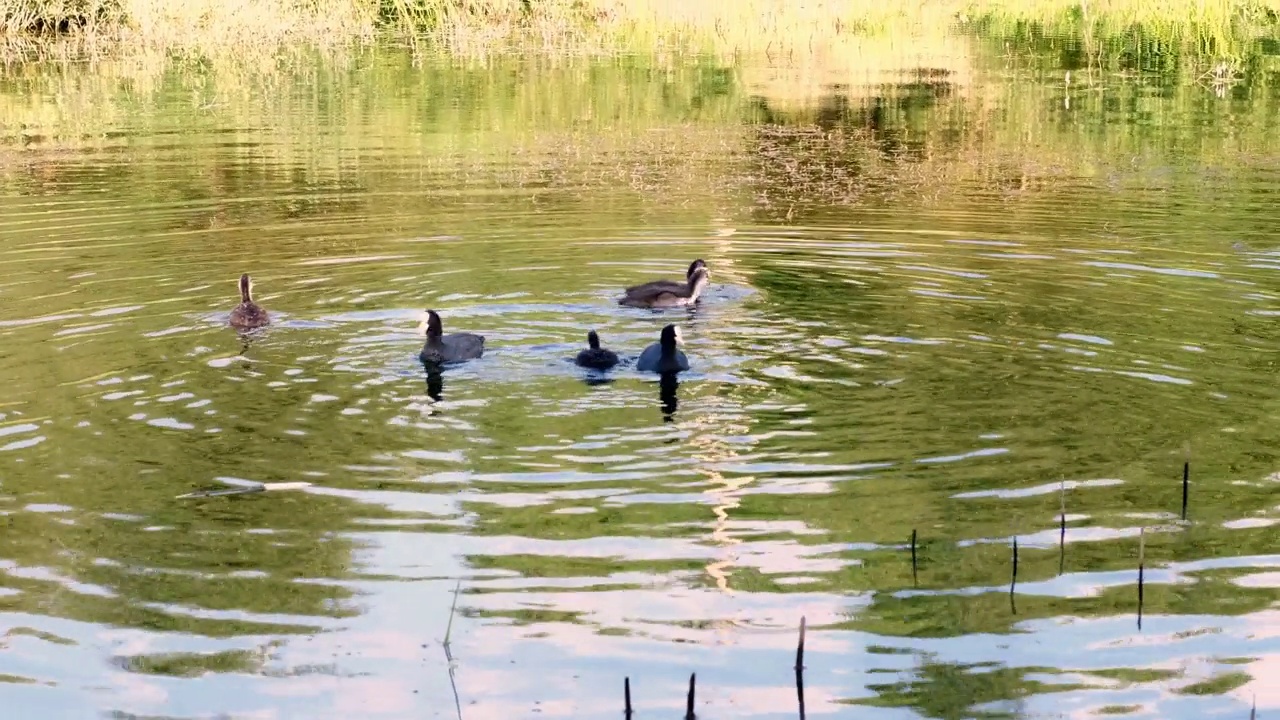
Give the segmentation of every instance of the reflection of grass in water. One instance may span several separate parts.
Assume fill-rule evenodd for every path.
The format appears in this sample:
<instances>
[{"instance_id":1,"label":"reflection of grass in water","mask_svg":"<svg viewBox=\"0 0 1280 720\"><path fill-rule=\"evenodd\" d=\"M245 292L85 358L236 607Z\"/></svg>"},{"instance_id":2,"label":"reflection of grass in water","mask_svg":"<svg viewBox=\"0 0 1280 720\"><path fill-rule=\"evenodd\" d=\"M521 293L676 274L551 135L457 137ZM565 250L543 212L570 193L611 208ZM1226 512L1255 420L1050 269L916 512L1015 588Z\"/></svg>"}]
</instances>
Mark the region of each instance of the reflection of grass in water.
<instances>
[{"instance_id":1,"label":"reflection of grass in water","mask_svg":"<svg viewBox=\"0 0 1280 720\"><path fill-rule=\"evenodd\" d=\"M738 121L740 112L732 69L709 63L684 64L668 58L646 57L593 66L583 62L542 63L511 59L488 66L435 62L426 70L415 69L411 56L390 50L352 64L343 56L288 55L279 66L236 63L172 64L155 57L138 66L124 60L100 62L89 72L69 66L66 73L37 69L11 77L0 94L0 146L27 149L27 160L75 158L57 151L92 150L115 154L165 139L148 136L180 132L229 132L226 141L242 141L248 154L264 153L277 164L304 163L310 171L377 165L377 157L351 157L351 151L394 145L423 149L424 165L400 169L427 173L451 154L466 164L482 162L495 151L514 152L527 161L493 168L517 181L584 180L565 173L586 169L600 153L641 150L645 144L680 139L655 137L650 131L665 124L703 143L687 148L701 158L716 150L713 137L699 136L698 129L719 129ZM227 156L224 147L192 148L204 156ZM412 106L395 99L407 93L429 101ZM328 89L300 94L295 91L314 82ZM317 128L327 133L324 144L314 143ZM546 157L555 148L571 152Z\"/></svg>"},{"instance_id":2,"label":"reflection of grass in water","mask_svg":"<svg viewBox=\"0 0 1280 720\"><path fill-rule=\"evenodd\" d=\"M912 679L890 683L868 684L867 688L877 694L873 697L841 701L846 703L882 707L911 707L927 717L949 718L956 717L1014 717L1018 715L993 709L978 710L979 706L1049 693L1096 689L1114 689L1114 680L1126 687L1135 684L1167 683L1184 675L1184 671L1148 668L1081 670L1040 667L1006 667L994 662L982 662L969 664L936 662L926 653L919 666L909 671ZM1179 694L1222 695L1246 684L1252 679L1248 674L1239 672L1225 674L1174 690ZM1112 681L1105 684L1082 682L1055 682L1043 680L1057 676L1072 676L1086 680L1091 677ZM1140 706L1109 705L1098 711L1103 714L1125 714L1139 710ZM873 673L898 671L871 669Z\"/></svg>"},{"instance_id":3,"label":"reflection of grass in water","mask_svg":"<svg viewBox=\"0 0 1280 720\"><path fill-rule=\"evenodd\" d=\"M1091 689L1090 685L1066 682L1046 682L1028 677L1033 675L1052 676L1062 674L1061 670L1045 667L1003 667L991 662L966 664L933 661L926 656L918 667L912 671L914 679L892 683L868 683L867 689L877 693L874 697L840 701L849 704L879 707L910 707L926 717L947 718L1014 718L1018 713L990 709L978 710L978 706L1051 693Z\"/></svg>"},{"instance_id":4,"label":"reflection of grass in water","mask_svg":"<svg viewBox=\"0 0 1280 720\"><path fill-rule=\"evenodd\" d=\"M1158 179L1133 175L1133 159L1157 150L1182 166L1197 159L1233 175L1247 156L1264 157L1269 143L1269 105L1265 101L1214 104L1206 101L1205 89L1192 82L1172 82L1153 98L1151 80L1122 81L1099 74L1077 73L1070 85L1029 79L967 87L944 83L901 86L874 103L814 104L799 109L777 108L766 98L771 119L783 125L759 127L753 144L763 181L778 191L771 196L779 214L794 204L819 206L895 202L936 205L976 188L994 192L1009 200L1069 189L1081 179L1115 175L1115 181L1140 191L1163 183ZM1201 115L1201 123L1147 122L1168 113L1180 117ZM1258 101L1272 93L1262 82L1250 86L1250 96ZM960 133L948 119L964 118Z\"/></svg>"},{"instance_id":5,"label":"reflection of grass in water","mask_svg":"<svg viewBox=\"0 0 1280 720\"><path fill-rule=\"evenodd\" d=\"M50 473L11 473L6 479L8 491L20 495L32 492L55 493L63 503L95 511L73 511L75 524L66 524L46 513L14 513L0 548L0 554L22 568L47 568L48 572L34 577L0 576L0 586L17 591L0 597L0 609L112 626L197 633L215 637L262 633L297 634L320 631L324 619L353 616L357 611L350 603L355 593L347 588L298 580L349 576L353 544L348 539L327 536L347 519L347 501L334 498L291 499L288 503L226 501L185 504L173 501L167 484L187 485L179 476L157 483L135 483L128 473L101 472L92 483L57 472L85 458L118 457L118 438L91 436L77 440L79 455L72 461L58 455L49 460ZM166 437L139 433L130 444L164 466L184 468L193 477L213 477L228 467L230 452L206 454ZM149 519L157 528L149 533L137 519L103 517L102 508L126 508ZM218 611L241 611L251 616L242 618L224 616ZM256 528L273 528L273 533L245 532ZM17 628L9 634L35 634ZM294 616L278 622L276 614Z\"/></svg>"},{"instance_id":6,"label":"reflection of grass in water","mask_svg":"<svg viewBox=\"0 0 1280 720\"><path fill-rule=\"evenodd\" d=\"M499 556L474 555L466 557L468 565L477 571L501 570L516 573L523 578L583 578L592 577L603 578L624 573L643 573L657 575L667 575L684 572L700 572L705 563L698 559L678 560L628 560L623 558L573 557L556 557L553 563L547 563L547 556L524 554L506 554ZM482 587L470 591L479 595L486 592ZM527 534L520 533L521 537L533 537ZM508 592L505 588L496 592Z\"/></svg>"},{"instance_id":7,"label":"reflection of grass in water","mask_svg":"<svg viewBox=\"0 0 1280 720\"><path fill-rule=\"evenodd\" d=\"M1046 551L1020 553L1017 615L1010 613L1008 593L1010 568L1007 545L974 546L949 552L945 561L921 567L919 594L899 595L895 591L911 587L911 571L903 552L864 555L836 572L805 572L812 581L795 587L775 582L775 578L744 568L734 568L734 588L759 592L872 592L869 609L838 626L888 637L947 638L973 633L1016 634L1018 624L1031 620L1066 616L1091 618L1132 617L1136 611L1136 567L1132 557L1125 557L1125 543L1099 543L1068 547L1068 563L1076 574L1132 572L1126 583L1097 588L1093 595L1062 597L1043 594L1026 586L1057 576L1056 552ZM1144 603L1145 616L1207 614L1236 617L1267 609L1273 590L1243 586L1237 581L1249 571L1243 567L1181 572L1181 584L1147 582ZM960 588L990 588L979 595L952 592ZM1252 554L1247 546L1233 550L1243 556ZM822 519L814 518L814 525L827 525ZM1260 534L1259 545L1267 542Z\"/></svg>"},{"instance_id":8,"label":"reflection of grass in water","mask_svg":"<svg viewBox=\"0 0 1280 720\"><path fill-rule=\"evenodd\" d=\"M0 649L8 645L8 638L15 636L27 636L36 638L48 642L61 645L75 645L76 641L33 628L19 626L11 629L6 632L3 638L0 638Z\"/></svg>"},{"instance_id":9,"label":"reflection of grass in water","mask_svg":"<svg viewBox=\"0 0 1280 720\"><path fill-rule=\"evenodd\" d=\"M502 618L510 620L510 624L514 626L524 626L545 623L568 623L577 624L582 622L583 616L582 611L563 611L548 609L521 609L517 610L479 610L467 613L473 617L484 618Z\"/></svg>"},{"instance_id":10,"label":"reflection of grass in water","mask_svg":"<svg viewBox=\"0 0 1280 720\"><path fill-rule=\"evenodd\" d=\"M1247 665L1258 661L1260 659L1256 657L1229 657L1225 658L1215 658L1215 662L1225 665Z\"/></svg>"},{"instance_id":11,"label":"reflection of grass in water","mask_svg":"<svg viewBox=\"0 0 1280 720\"><path fill-rule=\"evenodd\" d=\"M1076 72L1070 85L1026 79L996 84L977 83L965 59L943 73L893 87L863 73L843 92L822 79L846 74L857 55L765 70L705 58L693 63L650 55L609 62L501 60L487 66L434 64L418 72L407 54L383 53L368 59L283 55L277 63L174 65L154 54L143 64L104 60L91 71L26 72L12 76L0 99L0 125L11 130L0 140L3 174L40 178L78 160L74 151L93 149L129 168L130 183L144 180L156 170L136 161L158 133L235 130L225 137L242 148L207 143L191 148L190 183L146 183L170 196L223 197L249 176L228 177L225 166L239 156L271 159L251 166L254 173L280 174L292 165L319 187L331 177L342 192L306 202L361 206L360 189L376 189L366 178L382 169L428 177L445 166L466 168L462 180L542 191L597 186L626 187L659 204L686 194L735 189L749 179L732 170L735 152L760 165L749 169L763 216L780 216L813 206L897 202L937 205L973 186L995 191L1008 200L1052 192L1081 178L1117 174L1117 182L1150 185L1144 178L1126 178L1130 160L1158 143L1174 158L1200 157L1233 174L1243 156L1266 154L1267 102L1205 104L1204 88L1182 81L1153 97L1149 81L1116 79L1101 73ZM420 165L394 164L363 150L389 145L422 149ZM909 67L920 58L864 42L880 68ZM1204 114L1206 123L1115 123L1116 108L1137 118ZM209 223L235 224L246 205L211 209ZM756 116L767 123L754 130L742 130L743 104L758 95ZM1046 68L1059 50L1028 40L1026 46ZM299 99L289 89L303 82L330 88ZM415 107L397 100L406 92L435 100ZM960 57L958 46L937 51L939 62ZM845 104L816 101L837 91ZM1270 93L1263 84L1249 86L1251 96ZM654 151L680 159L659 163ZM519 162L490 163L498 154ZM324 143L314 143L317 128L326 134ZM308 207L280 207L295 215ZM973 62L997 63L988 55Z\"/></svg>"},{"instance_id":12,"label":"reflection of grass in water","mask_svg":"<svg viewBox=\"0 0 1280 720\"><path fill-rule=\"evenodd\" d=\"M115 656L110 660L113 664L129 672L143 674L185 678L196 678L211 673L252 674L278 678L307 675L341 675L335 665L304 665L281 669L266 667L272 652L283 645L283 641L273 640L253 650L234 650L204 653L188 652L177 652Z\"/></svg>"},{"instance_id":13,"label":"reflection of grass in water","mask_svg":"<svg viewBox=\"0 0 1280 720\"><path fill-rule=\"evenodd\" d=\"M1206 680L1175 689L1174 692L1184 695L1222 695L1244 686L1252 680L1252 676L1243 672L1233 672L1222 674Z\"/></svg>"},{"instance_id":14,"label":"reflection of grass in water","mask_svg":"<svg viewBox=\"0 0 1280 720\"><path fill-rule=\"evenodd\" d=\"M1112 669L1106 669L1082 671L1100 677L1119 681L1127 685L1138 683L1147 683L1173 679L1180 677L1185 673L1180 670L1171 670L1152 668L1116 668Z\"/></svg>"},{"instance_id":15,"label":"reflection of grass in water","mask_svg":"<svg viewBox=\"0 0 1280 720\"><path fill-rule=\"evenodd\" d=\"M119 656L113 659L113 663L128 671L145 674L193 678L209 673L258 673L262 671L264 656L262 652L246 650L234 650L214 653L187 653L181 652L143 655Z\"/></svg>"},{"instance_id":16,"label":"reflection of grass in water","mask_svg":"<svg viewBox=\"0 0 1280 720\"><path fill-rule=\"evenodd\" d=\"M993 52L974 57L967 43L939 36L908 49L886 39L846 38L842 54L758 64L705 58L692 65L673 57L646 56L611 62L513 60L412 72L408 57L383 52L372 62L332 53L322 60L304 51L178 66L159 53L96 63L92 72L22 73L9 78L10 90L0 94L0 126L11 129L0 141L7 171L61 159L59 151L87 148L127 152L150 132L174 130L175 119L187 130L243 128L237 135L282 164L303 163L310 169L350 167L352 150L385 143L478 160L502 150L528 162L480 169L519 185L548 181L563 186L621 180L639 190L662 189L682 167L646 168L645 147L679 141L683 158L711 161L740 148L742 105L756 95L763 119L790 127L763 126L749 142L763 178L785 191L766 195L764 204L786 214L796 203L847 203L870 199L934 202L965 182L982 183L1010 198L1052 188L1067 180L1113 172L1150 141L1168 142L1171 132L1181 151L1218 152L1197 124L1132 123L1115 126L1112 108L1118 105L1140 115L1203 111L1215 122L1254 125L1266 120L1266 102L1252 102L1243 116L1237 107L1204 107L1199 65L1189 69L1163 97L1152 97L1149 80L1118 80L1090 69L1075 72L1070 84L1026 82L976 84L972 65L1001 67ZM289 100L289 86L323 80L335 89L320 94L325 112ZM1029 36L1017 44L1048 69L1062 50ZM396 100L404 93L459 101L412 107ZM637 157L640 170L598 162L613 153ZM1120 70L1142 67L1146 61L1115 48ZM688 187L706 183L703 165L690 162ZM1236 151L1263 152L1246 131L1234 144ZM337 134L320 148L307 141L318 127ZM897 71L921 67L937 69L911 82ZM423 131L454 128L475 139L460 146L458 135ZM965 117L962 133L944 119L952 114ZM678 131L665 138L651 133L662 126ZM667 73L668 82L653 82L654 73ZM1259 82L1250 94L1268 92ZM1106 123L1106 135L1091 132ZM846 106L829 102L837 94Z\"/></svg>"}]
</instances>

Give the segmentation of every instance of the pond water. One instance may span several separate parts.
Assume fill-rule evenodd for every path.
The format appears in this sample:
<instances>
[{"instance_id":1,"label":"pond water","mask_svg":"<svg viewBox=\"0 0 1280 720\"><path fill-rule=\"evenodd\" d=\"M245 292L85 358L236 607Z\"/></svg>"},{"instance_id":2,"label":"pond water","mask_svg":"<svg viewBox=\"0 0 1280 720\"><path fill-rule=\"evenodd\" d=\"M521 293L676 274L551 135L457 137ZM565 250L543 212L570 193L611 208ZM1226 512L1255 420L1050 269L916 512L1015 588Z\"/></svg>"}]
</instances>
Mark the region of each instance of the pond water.
<instances>
[{"instance_id":1,"label":"pond water","mask_svg":"<svg viewBox=\"0 0 1280 720\"><path fill-rule=\"evenodd\" d=\"M909 49L866 72L838 67L828 74L708 57L422 59L389 47L343 59L303 56L267 72L120 63L9 66L0 80L0 252L6 269L0 282L0 674L5 702L23 717L594 718L621 714L626 676L639 717L681 717L694 672L701 718L795 718L794 645L806 618L805 711L812 717L1239 717L1280 708L1280 579L1276 355L1280 289L1279 73L1264 55L1241 76L1207 82L1194 69L1090 63L1064 40L1009 45L964 38L922 64ZM625 367L601 383L569 362L594 327L609 347L634 355L670 321L681 325L693 367L673 388ZM619 289L652 277L676 277L697 256L709 264L713 284L696 309L654 312L617 306ZM429 379L416 359L424 308L440 310L447 330L484 333L485 357ZM242 271L275 323L246 341L226 325ZM184 493L251 482L309 482L304 489L178 499ZM1139 534L1145 547L1142 624L1138 617ZM1183 464L1190 458L1187 518L1181 518Z\"/></svg>"}]
</instances>

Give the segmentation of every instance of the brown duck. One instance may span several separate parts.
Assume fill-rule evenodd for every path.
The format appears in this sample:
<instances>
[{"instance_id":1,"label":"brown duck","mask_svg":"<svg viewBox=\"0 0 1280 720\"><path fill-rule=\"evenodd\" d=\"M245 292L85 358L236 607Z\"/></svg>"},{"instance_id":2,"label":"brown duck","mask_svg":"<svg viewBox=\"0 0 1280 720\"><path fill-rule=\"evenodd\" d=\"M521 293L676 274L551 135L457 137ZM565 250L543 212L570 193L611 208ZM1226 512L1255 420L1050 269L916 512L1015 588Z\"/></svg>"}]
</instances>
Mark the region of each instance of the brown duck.
<instances>
[{"instance_id":1,"label":"brown duck","mask_svg":"<svg viewBox=\"0 0 1280 720\"><path fill-rule=\"evenodd\" d=\"M661 279L626 288L623 294L630 295L636 293L648 291L654 288L678 288L684 286L685 282L675 280ZM696 270L701 267L706 267L705 261L699 258L693 261L689 266L686 272L686 282L693 277Z\"/></svg>"},{"instance_id":2,"label":"brown duck","mask_svg":"<svg viewBox=\"0 0 1280 720\"><path fill-rule=\"evenodd\" d=\"M686 282L682 283L665 280L655 281L626 289L624 296L617 301L621 305L639 307L662 308L692 305L698 301L699 297L709 283L709 269L699 260L690 265Z\"/></svg>"},{"instance_id":3,"label":"brown duck","mask_svg":"<svg viewBox=\"0 0 1280 720\"><path fill-rule=\"evenodd\" d=\"M255 303L252 298L252 282L249 274L242 274L239 281L239 285L241 297L241 302L230 314L229 323L234 327L242 329L251 329L266 326L269 322L268 312Z\"/></svg>"}]
</instances>

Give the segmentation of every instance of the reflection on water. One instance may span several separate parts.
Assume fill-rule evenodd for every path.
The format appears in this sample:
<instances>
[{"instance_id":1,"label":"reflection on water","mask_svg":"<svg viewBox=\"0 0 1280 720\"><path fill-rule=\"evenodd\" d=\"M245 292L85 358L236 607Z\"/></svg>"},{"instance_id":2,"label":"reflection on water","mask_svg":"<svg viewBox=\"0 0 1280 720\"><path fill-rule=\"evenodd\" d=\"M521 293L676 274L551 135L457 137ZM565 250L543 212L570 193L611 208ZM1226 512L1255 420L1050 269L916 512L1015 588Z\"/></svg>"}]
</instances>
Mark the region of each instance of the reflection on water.
<instances>
[{"instance_id":1,"label":"reflection on water","mask_svg":"<svg viewBox=\"0 0 1280 720\"><path fill-rule=\"evenodd\" d=\"M1064 85L1052 50L1022 49L1054 72L1023 68L977 43L964 69L905 70L881 83L827 88L817 103L784 102L751 84L752 67L726 68L709 58L414 65L389 49L340 70L318 65L272 90L173 71L143 106L79 68L74 91L108 132L15 150L3 174L0 390L0 599L0 678L22 715L409 717L452 714L454 676L464 717L595 717L620 711L622 678L630 675L637 713L677 715L696 670L699 712L721 717L791 717L797 712L792 657L799 618L808 618L804 707L810 717L1127 715L1189 718L1278 708L1275 522L1278 448L1272 433L1276 248L1269 84L1226 98L1172 77L1081 72ZM618 290L648 277L677 277L695 256L707 259L713 282L696 309L659 312L617 306ZM420 308L433 307L487 339L484 357L439 371L418 363ZM671 321L682 325L691 371L657 379L628 364ZM251 272L274 324L245 337L225 325L240 272ZM587 328L596 328L625 361L605 374L573 365ZM44 103L63 75L36 66L0 94ZM193 489L307 481L305 490L174 499ZM1146 530L1143 628L1136 628L1137 535ZM1182 461L1191 454L1190 519L1180 520ZM1017 587L1009 592L1013 540L1019 545Z\"/></svg>"},{"instance_id":2,"label":"reflection on water","mask_svg":"<svg viewBox=\"0 0 1280 720\"><path fill-rule=\"evenodd\" d=\"M672 422L678 405L677 391L679 386L678 373L662 373L659 378L660 392L660 397L662 408L664 422Z\"/></svg>"}]
</instances>

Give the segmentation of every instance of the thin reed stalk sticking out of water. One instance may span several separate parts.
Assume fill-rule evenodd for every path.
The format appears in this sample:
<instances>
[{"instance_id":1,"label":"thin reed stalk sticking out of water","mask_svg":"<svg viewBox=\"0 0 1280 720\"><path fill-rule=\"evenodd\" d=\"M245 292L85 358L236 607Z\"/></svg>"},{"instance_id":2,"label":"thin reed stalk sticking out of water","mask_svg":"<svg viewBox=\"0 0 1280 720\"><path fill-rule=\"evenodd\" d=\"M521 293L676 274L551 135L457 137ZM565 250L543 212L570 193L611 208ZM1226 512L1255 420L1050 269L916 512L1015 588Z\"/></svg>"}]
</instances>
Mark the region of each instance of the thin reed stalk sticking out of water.
<instances>
[{"instance_id":1,"label":"thin reed stalk sticking out of water","mask_svg":"<svg viewBox=\"0 0 1280 720\"><path fill-rule=\"evenodd\" d=\"M687 698L686 711L685 720L695 720L696 716L694 711L695 699L696 673L691 673Z\"/></svg>"},{"instance_id":2,"label":"thin reed stalk sticking out of water","mask_svg":"<svg viewBox=\"0 0 1280 720\"><path fill-rule=\"evenodd\" d=\"M624 717L628 720L632 719L633 711L629 676L624 678Z\"/></svg>"},{"instance_id":3,"label":"thin reed stalk sticking out of water","mask_svg":"<svg viewBox=\"0 0 1280 720\"><path fill-rule=\"evenodd\" d=\"M449 660L452 661L450 646L451 630L457 602L458 595L460 588L461 580L459 579L455 587L453 600L448 621L445 635L443 645Z\"/></svg>"},{"instance_id":4,"label":"thin reed stalk sticking out of water","mask_svg":"<svg viewBox=\"0 0 1280 720\"><path fill-rule=\"evenodd\" d=\"M795 668L798 671L803 669L804 651L806 632L806 618L802 616L799 632Z\"/></svg>"},{"instance_id":5,"label":"thin reed stalk sticking out of water","mask_svg":"<svg viewBox=\"0 0 1280 720\"><path fill-rule=\"evenodd\" d=\"M1138 575L1138 602L1137 625L1140 631L1142 628L1142 622L1144 599L1144 572L1145 550L1145 528L1140 528L1140 535Z\"/></svg>"},{"instance_id":6,"label":"thin reed stalk sticking out of water","mask_svg":"<svg viewBox=\"0 0 1280 720\"><path fill-rule=\"evenodd\" d=\"M917 530L913 528L911 536L911 541L910 546L913 582L913 587L918 587L917 543Z\"/></svg>"},{"instance_id":7,"label":"thin reed stalk sticking out of water","mask_svg":"<svg viewBox=\"0 0 1280 720\"><path fill-rule=\"evenodd\" d=\"M1065 545L1066 519L1065 514L1066 502L1065 493L1066 495L1065 478L1062 478L1060 486L1060 552L1059 575L1064 574L1065 564Z\"/></svg>"},{"instance_id":8,"label":"thin reed stalk sticking out of water","mask_svg":"<svg viewBox=\"0 0 1280 720\"><path fill-rule=\"evenodd\" d=\"M1016 614L1016 609L1015 596L1018 568L1018 549L1017 536L1013 536L1012 555L1012 574L1010 590L1010 601L1012 614Z\"/></svg>"},{"instance_id":9,"label":"thin reed stalk sticking out of water","mask_svg":"<svg viewBox=\"0 0 1280 720\"><path fill-rule=\"evenodd\" d=\"M1184 462L1182 484L1182 496L1181 517L1184 522L1187 518L1189 493L1189 459Z\"/></svg>"},{"instance_id":10,"label":"thin reed stalk sticking out of water","mask_svg":"<svg viewBox=\"0 0 1280 720\"><path fill-rule=\"evenodd\" d=\"M806 715L804 698L803 675L803 667L804 651L806 628L806 618L802 616L800 626L795 668L796 685L800 720L805 720Z\"/></svg>"},{"instance_id":11,"label":"thin reed stalk sticking out of water","mask_svg":"<svg viewBox=\"0 0 1280 720\"><path fill-rule=\"evenodd\" d=\"M458 720L462 720L459 694L456 685L454 661L451 651L451 629L461 582L460 578L455 587L453 601L444 639L442 644L448 664L448 673L454 698Z\"/></svg>"}]
</instances>

